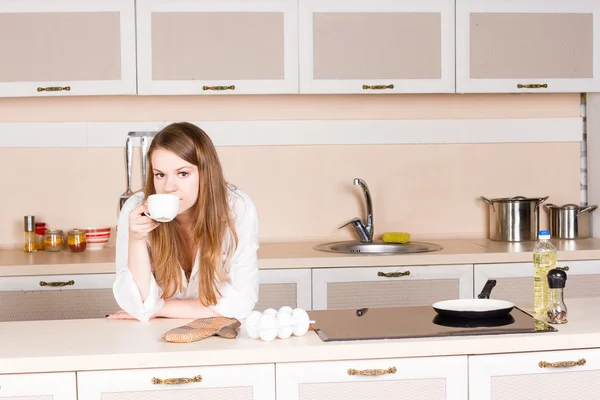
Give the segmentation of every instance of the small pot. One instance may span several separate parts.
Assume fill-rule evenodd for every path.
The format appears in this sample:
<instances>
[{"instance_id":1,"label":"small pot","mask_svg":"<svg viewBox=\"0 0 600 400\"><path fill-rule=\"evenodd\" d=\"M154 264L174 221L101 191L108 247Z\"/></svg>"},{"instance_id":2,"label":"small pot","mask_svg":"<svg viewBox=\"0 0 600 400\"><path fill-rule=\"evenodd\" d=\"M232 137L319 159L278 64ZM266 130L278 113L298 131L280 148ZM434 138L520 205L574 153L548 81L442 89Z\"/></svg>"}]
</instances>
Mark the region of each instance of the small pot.
<instances>
[{"instance_id":1,"label":"small pot","mask_svg":"<svg viewBox=\"0 0 600 400\"><path fill-rule=\"evenodd\" d=\"M539 227L539 205L549 198L548 196L541 198L528 198L521 196L510 198L496 198L491 200L481 196L481 199L490 205L490 239L494 241L516 242L537 240Z\"/></svg>"},{"instance_id":2,"label":"small pot","mask_svg":"<svg viewBox=\"0 0 600 400\"><path fill-rule=\"evenodd\" d=\"M547 204L543 207L549 212L549 224L551 237L562 239L582 239L590 236L590 226L591 212L597 208L597 205L589 206L578 206L574 204L568 204L559 207L553 204Z\"/></svg>"}]
</instances>

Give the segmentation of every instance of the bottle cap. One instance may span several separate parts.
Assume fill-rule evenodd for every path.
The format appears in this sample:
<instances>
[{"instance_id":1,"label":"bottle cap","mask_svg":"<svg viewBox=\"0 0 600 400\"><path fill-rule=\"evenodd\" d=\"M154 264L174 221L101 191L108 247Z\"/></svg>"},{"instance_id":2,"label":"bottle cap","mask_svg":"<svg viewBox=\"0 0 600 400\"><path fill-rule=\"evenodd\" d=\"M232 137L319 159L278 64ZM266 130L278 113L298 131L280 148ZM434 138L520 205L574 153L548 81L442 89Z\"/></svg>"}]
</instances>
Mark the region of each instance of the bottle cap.
<instances>
[{"instance_id":1,"label":"bottle cap","mask_svg":"<svg viewBox=\"0 0 600 400\"><path fill-rule=\"evenodd\" d=\"M24 217L24 228L25 232L34 232L35 230L35 216L29 215L25 216Z\"/></svg>"},{"instance_id":2,"label":"bottle cap","mask_svg":"<svg viewBox=\"0 0 600 400\"><path fill-rule=\"evenodd\" d=\"M539 239L550 239L550 231L548 230L543 230L539 231Z\"/></svg>"},{"instance_id":3,"label":"bottle cap","mask_svg":"<svg viewBox=\"0 0 600 400\"><path fill-rule=\"evenodd\" d=\"M558 269L551 269L547 275L548 284L550 289L561 289L565 287L567 276L566 272L562 270Z\"/></svg>"}]
</instances>

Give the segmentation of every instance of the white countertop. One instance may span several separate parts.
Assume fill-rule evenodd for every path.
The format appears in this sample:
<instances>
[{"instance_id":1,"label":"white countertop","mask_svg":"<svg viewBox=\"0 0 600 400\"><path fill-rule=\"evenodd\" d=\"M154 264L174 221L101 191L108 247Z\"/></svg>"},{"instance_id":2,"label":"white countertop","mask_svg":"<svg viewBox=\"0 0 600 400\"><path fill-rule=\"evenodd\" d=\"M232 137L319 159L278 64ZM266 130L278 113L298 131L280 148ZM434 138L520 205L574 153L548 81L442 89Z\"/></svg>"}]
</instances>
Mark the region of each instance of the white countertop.
<instances>
[{"instance_id":1,"label":"white countertop","mask_svg":"<svg viewBox=\"0 0 600 400\"><path fill-rule=\"evenodd\" d=\"M0 323L0 373L15 373L197 366L363 359L464 355L579 349L600 347L600 319L597 315L598 299L566 299L569 323L555 326L559 332L445 337L434 338L324 342L313 331L309 331L305 336L267 342L251 339L242 331L236 339L214 337L191 343L169 343L162 340L161 335L171 328L185 324L190 320L157 319L147 322L110 320L100 319L9 322Z\"/></svg>"},{"instance_id":2,"label":"white countertop","mask_svg":"<svg viewBox=\"0 0 600 400\"><path fill-rule=\"evenodd\" d=\"M397 255L376 255L331 253L313 250L314 242L261 243L258 253L260 269L273 269L329 267L388 266L417 265L439 265L476 263L531 262L531 253L536 242L509 243L492 241L485 239L442 239L427 241L443 245L443 250L433 252ZM52 253L42 251L32 254L25 253L20 250L0 250L0 276L62 275L73 274L115 273L115 248L106 248L98 251L85 251L81 253L74 253L67 251ZM590 238L578 240L552 240L558 250L558 260L565 261L600 259L600 239Z\"/></svg>"}]
</instances>

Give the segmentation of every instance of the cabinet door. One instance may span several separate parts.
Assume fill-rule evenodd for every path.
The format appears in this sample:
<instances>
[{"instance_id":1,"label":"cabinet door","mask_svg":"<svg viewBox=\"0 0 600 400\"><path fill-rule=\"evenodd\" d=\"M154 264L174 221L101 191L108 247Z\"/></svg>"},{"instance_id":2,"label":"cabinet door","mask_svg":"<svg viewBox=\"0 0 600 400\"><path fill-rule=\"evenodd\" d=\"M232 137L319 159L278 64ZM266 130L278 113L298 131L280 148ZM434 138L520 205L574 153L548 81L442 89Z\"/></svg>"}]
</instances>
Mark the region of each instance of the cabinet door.
<instances>
[{"instance_id":1,"label":"cabinet door","mask_svg":"<svg viewBox=\"0 0 600 400\"><path fill-rule=\"evenodd\" d=\"M150 369L77 372L78 388L78 400L130 400L134 399L155 400L186 400L190 399L199 400L227 399L244 400L275 400L275 369L273 364L205 367Z\"/></svg>"},{"instance_id":2,"label":"cabinet door","mask_svg":"<svg viewBox=\"0 0 600 400\"><path fill-rule=\"evenodd\" d=\"M366 360L276 364L277 400L306 400L317 399L342 400L387 399L424 400L467 400L467 356L460 357L442 357Z\"/></svg>"},{"instance_id":3,"label":"cabinet door","mask_svg":"<svg viewBox=\"0 0 600 400\"><path fill-rule=\"evenodd\" d=\"M597 61L600 48L600 2L593 0L552 1L546 0L499 0L491 1L469 0L456 0L456 45L457 93L478 92L600 92L600 65Z\"/></svg>"},{"instance_id":4,"label":"cabinet door","mask_svg":"<svg viewBox=\"0 0 600 400\"><path fill-rule=\"evenodd\" d=\"M184 0L175 2L159 0L137 0L138 70L139 94L243 94L298 93L298 59L297 0L232 0L224 1L202 0Z\"/></svg>"},{"instance_id":5,"label":"cabinet door","mask_svg":"<svg viewBox=\"0 0 600 400\"><path fill-rule=\"evenodd\" d=\"M533 279L534 271L533 262L526 263L478 264L474 265L474 296L479 293L488 279L497 279L497 284L492 291L492 298L507 300L523 306L533 306ZM600 297L600 261L592 260L588 261L559 261L556 266L565 270L569 276L564 290L565 300L568 308L568 299L577 298Z\"/></svg>"},{"instance_id":6,"label":"cabinet door","mask_svg":"<svg viewBox=\"0 0 600 400\"><path fill-rule=\"evenodd\" d=\"M77 400L76 385L76 376L75 372L65 372L63 373L18 374L0 375L0 399L7 400L11 399L18 400Z\"/></svg>"},{"instance_id":7,"label":"cabinet door","mask_svg":"<svg viewBox=\"0 0 600 400\"><path fill-rule=\"evenodd\" d=\"M136 94L134 0L70 0L56 1L34 0L0 0L0 52L4 61L0 63L0 97L22 96L91 95Z\"/></svg>"},{"instance_id":8,"label":"cabinet door","mask_svg":"<svg viewBox=\"0 0 600 400\"><path fill-rule=\"evenodd\" d=\"M445 266L366 267L354 268L313 268L313 310L371 307L415 306L430 305L438 301L457 298L472 298L473 292L473 270L472 265L449 265Z\"/></svg>"},{"instance_id":9,"label":"cabinet door","mask_svg":"<svg viewBox=\"0 0 600 400\"><path fill-rule=\"evenodd\" d=\"M583 350L525 353L478 356L469 356L469 398L480 400L526 400L537 399L552 400L575 399L596 399L600 390L600 350Z\"/></svg>"},{"instance_id":10,"label":"cabinet door","mask_svg":"<svg viewBox=\"0 0 600 400\"><path fill-rule=\"evenodd\" d=\"M409 0L392 1L388 0L299 0L300 85L300 93L451 93L455 92L454 67L454 0L431 0L427 1Z\"/></svg>"},{"instance_id":11,"label":"cabinet door","mask_svg":"<svg viewBox=\"0 0 600 400\"><path fill-rule=\"evenodd\" d=\"M84 275L29 276L23 277L0 277L0 322L9 321L48 320L98 318L103 318L108 314L119 310L112 291L112 285L115 279L115 274L89 274Z\"/></svg>"},{"instance_id":12,"label":"cabinet door","mask_svg":"<svg viewBox=\"0 0 600 400\"><path fill-rule=\"evenodd\" d=\"M278 309L283 306L298 307L309 311L312 307L311 269L282 269L280 270L260 270L259 299L254 309L262 312L268 308Z\"/></svg>"}]
</instances>

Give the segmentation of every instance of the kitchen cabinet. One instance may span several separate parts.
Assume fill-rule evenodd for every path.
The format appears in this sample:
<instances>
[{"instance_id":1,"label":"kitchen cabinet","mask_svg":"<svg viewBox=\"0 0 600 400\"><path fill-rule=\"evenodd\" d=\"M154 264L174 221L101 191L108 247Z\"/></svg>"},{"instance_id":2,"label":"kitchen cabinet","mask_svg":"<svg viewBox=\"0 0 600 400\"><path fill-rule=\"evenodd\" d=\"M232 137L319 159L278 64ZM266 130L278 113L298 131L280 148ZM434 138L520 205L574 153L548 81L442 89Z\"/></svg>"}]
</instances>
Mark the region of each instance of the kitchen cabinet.
<instances>
[{"instance_id":1,"label":"kitchen cabinet","mask_svg":"<svg viewBox=\"0 0 600 400\"><path fill-rule=\"evenodd\" d=\"M313 310L370 307L419 306L430 305L437 301L458 298L473 298L473 267L470 263L463 265L429 266L379 267L335 268L313 268Z\"/></svg>"},{"instance_id":2,"label":"kitchen cabinet","mask_svg":"<svg viewBox=\"0 0 600 400\"><path fill-rule=\"evenodd\" d=\"M275 369L274 364L173 368L95 371L77 373L77 384L78 400L119 400L142 399L163 399L176 400L195 399L199 400L220 399L261 400L275 400Z\"/></svg>"},{"instance_id":3,"label":"kitchen cabinet","mask_svg":"<svg viewBox=\"0 0 600 400\"><path fill-rule=\"evenodd\" d=\"M60 2L39 0L0 0L0 49L4 62L0 63L0 97L52 96L67 95L77 96L92 95L136 94L135 33L134 0L65 0Z\"/></svg>"},{"instance_id":4,"label":"kitchen cabinet","mask_svg":"<svg viewBox=\"0 0 600 400\"><path fill-rule=\"evenodd\" d=\"M600 349L583 349L579 350L502 354L469 357L469 398L480 400L522 400L539 399L552 400L597 398L600 387Z\"/></svg>"},{"instance_id":5,"label":"kitchen cabinet","mask_svg":"<svg viewBox=\"0 0 600 400\"><path fill-rule=\"evenodd\" d=\"M0 399L7 400L13 399L16 400L77 400L76 385L76 372L62 372L60 373L15 374L0 375Z\"/></svg>"},{"instance_id":6,"label":"kitchen cabinet","mask_svg":"<svg viewBox=\"0 0 600 400\"><path fill-rule=\"evenodd\" d=\"M147 95L190 94L253 94L298 93L298 37L297 0L230 0L226 1L196 0L168 1L160 0L137 0L137 43L139 94Z\"/></svg>"},{"instance_id":7,"label":"kitchen cabinet","mask_svg":"<svg viewBox=\"0 0 600 400\"><path fill-rule=\"evenodd\" d=\"M454 47L454 0L432 0L428 1L408 0L395 1L385 0L299 0L299 47L300 69L300 93L451 93L455 92Z\"/></svg>"},{"instance_id":8,"label":"kitchen cabinet","mask_svg":"<svg viewBox=\"0 0 600 400\"><path fill-rule=\"evenodd\" d=\"M600 63L596 62L600 53L600 2L593 0L554 1L540 0L503 0L491 1L469 0L456 0L456 88L458 93L539 92L600 92Z\"/></svg>"},{"instance_id":9,"label":"kitchen cabinet","mask_svg":"<svg viewBox=\"0 0 600 400\"><path fill-rule=\"evenodd\" d=\"M262 312L268 308L278 309L283 306L298 307L307 310L312 308L311 269L268 269L259 271L259 300L254 309Z\"/></svg>"},{"instance_id":10,"label":"kitchen cabinet","mask_svg":"<svg viewBox=\"0 0 600 400\"><path fill-rule=\"evenodd\" d=\"M115 274L87 274L83 275L58 275L11 277L0 277L0 322L11 321L49 320L70 319L101 318L120 309L112 293L112 285L115 279Z\"/></svg>"},{"instance_id":11,"label":"kitchen cabinet","mask_svg":"<svg viewBox=\"0 0 600 400\"><path fill-rule=\"evenodd\" d=\"M392 359L337 361L276 364L277 400L298 400L319 399L342 400L387 399L436 400L463 400L468 398L467 383L467 356L457 356L455 357L436 357Z\"/></svg>"},{"instance_id":12,"label":"kitchen cabinet","mask_svg":"<svg viewBox=\"0 0 600 400\"><path fill-rule=\"evenodd\" d=\"M533 306L533 277L534 271L533 263L516 263L476 264L474 268L474 294L476 298L488 279L494 279L498 282L492 291L491 297L510 301L515 303ZM600 297L600 260L587 260L585 261L558 261L557 267L566 269L567 275L567 281L564 291L567 307L570 298L579 298Z\"/></svg>"}]
</instances>

